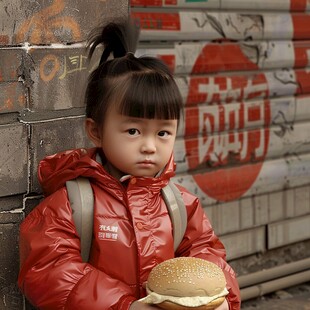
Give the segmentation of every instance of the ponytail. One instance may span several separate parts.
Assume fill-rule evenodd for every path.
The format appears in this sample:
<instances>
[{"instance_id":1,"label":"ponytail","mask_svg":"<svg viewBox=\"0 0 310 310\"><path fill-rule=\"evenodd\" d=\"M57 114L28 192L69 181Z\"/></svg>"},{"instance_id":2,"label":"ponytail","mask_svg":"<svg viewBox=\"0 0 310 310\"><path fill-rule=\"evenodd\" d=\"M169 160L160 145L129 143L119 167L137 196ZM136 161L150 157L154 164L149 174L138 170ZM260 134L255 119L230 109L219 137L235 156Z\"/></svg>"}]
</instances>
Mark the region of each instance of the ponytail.
<instances>
[{"instance_id":1,"label":"ponytail","mask_svg":"<svg viewBox=\"0 0 310 310\"><path fill-rule=\"evenodd\" d=\"M111 54L112 54L114 58L118 58L126 56L127 53L135 53L137 47L139 35L139 30L137 26L129 19L126 21L116 22L112 22L103 27L98 28L91 32L87 44L88 56L89 60L92 56L97 46L101 44L105 47L100 60L99 66L105 63L108 59Z\"/></svg>"}]
</instances>

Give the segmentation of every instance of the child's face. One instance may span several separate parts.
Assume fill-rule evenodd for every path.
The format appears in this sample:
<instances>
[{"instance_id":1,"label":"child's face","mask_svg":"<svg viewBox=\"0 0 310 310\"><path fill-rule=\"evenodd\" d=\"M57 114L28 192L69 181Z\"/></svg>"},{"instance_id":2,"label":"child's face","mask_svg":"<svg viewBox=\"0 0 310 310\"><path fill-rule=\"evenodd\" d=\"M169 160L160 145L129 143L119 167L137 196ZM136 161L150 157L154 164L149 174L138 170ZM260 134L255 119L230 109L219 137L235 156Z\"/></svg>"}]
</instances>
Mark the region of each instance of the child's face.
<instances>
[{"instance_id":1,"label":"child's face","mask_svg":"<svg viewBox=\"0 0 310 310\"><path fill-rule=\"evenodd\" d=\"M167 120L155 119L135 118L119 114L115 108L111 108L108 112L102 129L100 145L109 163L122 174L129 174L134 176L153 177L166 165L172 154L177 130L177 120Z\"/></svg>"}]
</instances>

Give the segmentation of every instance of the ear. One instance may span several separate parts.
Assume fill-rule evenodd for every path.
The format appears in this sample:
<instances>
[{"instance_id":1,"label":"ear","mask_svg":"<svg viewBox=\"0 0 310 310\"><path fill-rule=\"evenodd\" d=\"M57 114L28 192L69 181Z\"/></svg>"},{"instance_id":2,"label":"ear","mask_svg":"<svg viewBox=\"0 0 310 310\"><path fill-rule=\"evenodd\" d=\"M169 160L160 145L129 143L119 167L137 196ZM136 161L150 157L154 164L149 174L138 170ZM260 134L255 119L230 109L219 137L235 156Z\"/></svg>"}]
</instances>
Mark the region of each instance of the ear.
<instances>
[{"instance_id":1,"label":"ear","mask_svg":"<svg viewBox=\"0 0 310 310\"><path fill-rule=\"evenodd\" d=\"M94 144L97 147L101 147L101 133L100 128L96 122L92 119L91 118L87 118L85 122L85 126L86 132L89 138Z\"/></svg>"}]
</instances>

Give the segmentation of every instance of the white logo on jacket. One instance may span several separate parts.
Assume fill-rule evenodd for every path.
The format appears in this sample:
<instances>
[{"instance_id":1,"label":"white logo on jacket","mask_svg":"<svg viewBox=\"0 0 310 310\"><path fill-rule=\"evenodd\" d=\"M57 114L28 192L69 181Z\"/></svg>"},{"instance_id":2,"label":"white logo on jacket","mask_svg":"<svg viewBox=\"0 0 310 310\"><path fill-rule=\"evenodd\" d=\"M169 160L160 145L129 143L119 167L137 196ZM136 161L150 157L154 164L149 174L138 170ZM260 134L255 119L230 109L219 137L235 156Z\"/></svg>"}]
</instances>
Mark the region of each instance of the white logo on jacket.
<instances>
[{"instance_id":1,"label":"white logo on jacket","mask_svg":"<svg viewBox=\"0 0 310 310\"><path fill-rule=\"evenodd\" d=\"M98 236L99 240L103 240L116 241L118 238L118 226L104 225L99 225L99 229Z\"/></svg>"}]
</instances>

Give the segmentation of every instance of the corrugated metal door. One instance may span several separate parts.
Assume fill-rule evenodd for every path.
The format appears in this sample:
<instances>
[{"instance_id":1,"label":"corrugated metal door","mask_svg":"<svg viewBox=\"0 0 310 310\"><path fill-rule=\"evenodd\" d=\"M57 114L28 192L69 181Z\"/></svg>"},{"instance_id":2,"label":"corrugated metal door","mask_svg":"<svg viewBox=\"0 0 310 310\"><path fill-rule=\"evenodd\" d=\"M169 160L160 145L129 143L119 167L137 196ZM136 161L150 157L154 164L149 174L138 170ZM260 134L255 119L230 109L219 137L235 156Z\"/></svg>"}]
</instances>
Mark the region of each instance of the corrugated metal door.
<instances>
[{"instance_id":1,"label":"corrugated metal door","mask_svg":"<svg viewBox=\"0 0 310 310\"><path fill-rule=\"evenodd\" d=\"M154 55L164 60L174 73L182 94L185 106L185 118L181 126L175 149L175 157L177 164L177 174L175 181L186 187L200 198L216 232L220 235L228 250L228 260L308 239L310 235L310 96L310 73L308 69L310 57L310 16L307 12L310 8L310 1L302 0L131 0L131 14L142 30L138 55Z\"/></svg>"}]
</instances>

